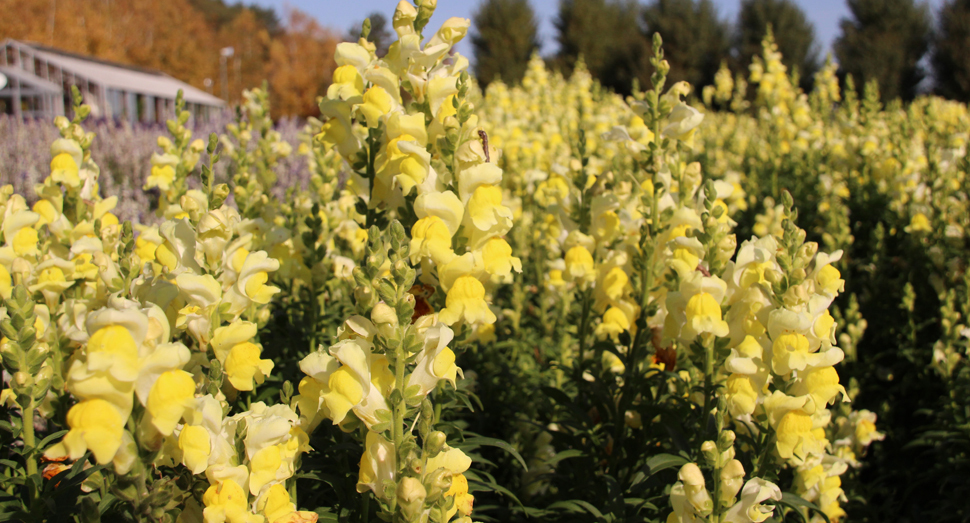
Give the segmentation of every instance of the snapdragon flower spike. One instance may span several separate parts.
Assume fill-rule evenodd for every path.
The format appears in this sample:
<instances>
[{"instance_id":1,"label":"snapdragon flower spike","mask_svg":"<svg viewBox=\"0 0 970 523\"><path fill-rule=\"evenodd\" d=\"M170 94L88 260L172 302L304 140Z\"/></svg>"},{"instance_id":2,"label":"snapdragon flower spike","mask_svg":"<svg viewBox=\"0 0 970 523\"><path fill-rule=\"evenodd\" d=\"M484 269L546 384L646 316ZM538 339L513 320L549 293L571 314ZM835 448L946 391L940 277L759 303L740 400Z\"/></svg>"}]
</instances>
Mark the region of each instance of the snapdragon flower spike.
<instances>
[{"instance_id":1,"label":"snapdragon flower spike","mask_svg":"<svg viewBox=\"0 0 970 523\"><path fill-rule=\"evenodd\" d=\"M88 314L87 328L90 333L82 359L75 360L68 371L68 389L83 402L98 400L96 406L111 406L122 428L132 411L133 395L146 407L147 420L160 437L171 434L193 401L196 385L191 375L181 369L189 360L189 351L182 343L168 343L169 330L167 317L155 306L144 311L136 308L132 303L119 300L113 304L115 308L102 309ZM90 407L81 407L74 419L78 426L69 423L72 431L79 431L47 451L49 458L67 454L71 459L78 459L79 444L87 430L86 420L91 418L81 415ZM108 449L118 450L122 444L122 433L111 432L112 438L98 442L100 450L96 458L101 465L107 463L116 457Z\"/></svg>"},{"instance_id":2,"label":"snapdragon flower spike","mask_svg":"<svg viewBox=\"0 0 970 523\"><path fill-rule=\"evenodd\" d=\"M499 242L512 226L512 211L503 203L502 170L492 160L495 156L482 149L476 115L458 114L460 82L468 61L456 53L446 62L447 52L466 34L469 21L455 18L447 20L425 44L407 20L416 20L413 6L403 1L395 12L395 27L400 39L391 45L387 55L379 60L365 41L337 45L334 83L321 103L322 114L331 117L317 138L324 146L334 147L349 161L361 146L376 148L372 179L354 179L354 185L361 184L369 208L394 211L409 205L406 199L414 196L413 208L419 220L411 226L411 262L422 266L422 282L439 284L446 293L461 276L475 277L484 287L509 280L512 271L521 271L521 263ZM454 161L447 159L436 143L451 131L459 136L453 152ZM494 313L487 312L463 318L475 327L481 322L495 322ZM404 105L400 94L401 85L410 91L413 102ZM369 129L367 138L351 124L355 115L361 131ZM425 118L425 105L431 118ZM383 132L373 135L379 127Z\"/></svg>"}]
</instances>

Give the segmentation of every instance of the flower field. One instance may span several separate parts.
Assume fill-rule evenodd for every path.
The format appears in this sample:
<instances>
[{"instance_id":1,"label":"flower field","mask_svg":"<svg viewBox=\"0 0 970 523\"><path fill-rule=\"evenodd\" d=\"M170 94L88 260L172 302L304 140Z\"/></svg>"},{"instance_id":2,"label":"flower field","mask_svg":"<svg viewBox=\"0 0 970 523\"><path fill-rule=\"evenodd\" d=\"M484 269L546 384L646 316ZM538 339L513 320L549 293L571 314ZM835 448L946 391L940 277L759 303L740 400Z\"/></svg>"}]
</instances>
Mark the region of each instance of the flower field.
<instances>
[{"instance_id":1,"label":"flower field","mask_svg":"<svg viewBox=\"0 0 970 523\"><path fill-rule=\"evenodd\" d=\"M3 382L0 428L0 521L344 522L599 521L719 522L893 520L922 517L959 521L969 517L970 387L966 229L970 224L966 106L933 98L882 107L875 87L841 90L832 64L819 71L811 94L798 90L769 36L747 77L721 70L715 85L696 93L686 82L668 84L661 37L653 39L652 84L625 99L598 86L581 65L566 79L534 58L520 87L493 82L483 94L452 47L467 34L469 21L455 18L429 27L434 2L400 3L392 18L398 38L381 59L368 39L337 45L334 80L320 100L320 120L273 123L265 90L247 91L236 119L194 127L181 107L163 130L86 123L87 108L76 94L74 116L49 122L0 121L0 280Z\"/></svg>"}]
</instances>

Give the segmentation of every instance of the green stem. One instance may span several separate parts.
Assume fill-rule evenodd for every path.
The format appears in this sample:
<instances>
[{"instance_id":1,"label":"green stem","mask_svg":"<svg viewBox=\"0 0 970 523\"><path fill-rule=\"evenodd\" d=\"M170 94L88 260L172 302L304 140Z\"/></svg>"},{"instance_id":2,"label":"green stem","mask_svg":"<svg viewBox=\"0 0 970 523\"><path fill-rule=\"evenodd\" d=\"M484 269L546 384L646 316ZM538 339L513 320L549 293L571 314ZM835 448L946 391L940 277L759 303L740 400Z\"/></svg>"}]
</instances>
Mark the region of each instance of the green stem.
<instances>
[{"instance_id":1,"label":"green stem","mask_svg":"<svg viewBox=\"0 0 970 523\"><path fill-rule=\"evenodd\" d=\"M317 291L315 283L311 277L309 282L311 307L311 317L309 341L310 346L309 350L311 353L315 351L317 347L317 327L319 323L320 315L319 297Z\"/></svg>"},{"instance_id":2,"label":"green stem","mask_svg":"<svg viewBox=\"0 0 970 523\"><path fill-rule=\"evenodd\" d=\"M34 421L35 401L31 398L26 407L22 407L23 416L22 420L23 430L23 441L26 453L35 451L36 442L34 426L33 419ZM29 456L26 460L26 468L28 476L32 476L38 472L37 462L34 456ZM28 481L32 489L35 483Z\"/></svg>"},{"instance_id":3,"label":"green stem","mask_svg":"<svg viewBox=\"0 0 970 523\"><path fill-rule=\"evenodd\" d=\"M392 406L393 420L393 432L395 451L401 448L404 440L404 430L406 410L406 406L404 394L405 366L406 358L404 354L404 347L402 343L394 352L395 366L395 388L399 393L401 399ZM398 455L399 459L398 466L400 471L403 466L403 456Z\"/></svg>"},{"instance_id":4,"label":"green stem","mask_svg":"<svg viewBox=\"0 0 970 523\"><path fill-rule=\"evenodd\" d=\"M368 133L368 157L366 171L367 178L369 182L369 194L365 227L369 229L375 223L377 215L376 209L373 205L373 192L376 179L376 169L375 164L378 149L375 142L375 130L371 129Z\"/></svg>"},{"instance_id":5,"label":"green stem","mask_svg":"<svg viewBox=\"0 0 970 523\"><path fill-rule=\"evenodd\" d=\"M591 290L587 289L583 295L583 306L580 327L578 334L579 342L578 361L576 365L577 369L581 368L585 353L588 334L587 332L589 326L591 307Z\"/></svg>"},{"instance_id":6,"label":"green stem","mask_svg":"<svg viewBox=\"0 0 970 523\"><path fill-rule=\"evenodd\" d=\"M705 394L702 424L706 426L707 418L710 413L714 384L714 339L712 335L706 333L702 335L702 341L705 351Z\"/></svg>"}]
</instances>

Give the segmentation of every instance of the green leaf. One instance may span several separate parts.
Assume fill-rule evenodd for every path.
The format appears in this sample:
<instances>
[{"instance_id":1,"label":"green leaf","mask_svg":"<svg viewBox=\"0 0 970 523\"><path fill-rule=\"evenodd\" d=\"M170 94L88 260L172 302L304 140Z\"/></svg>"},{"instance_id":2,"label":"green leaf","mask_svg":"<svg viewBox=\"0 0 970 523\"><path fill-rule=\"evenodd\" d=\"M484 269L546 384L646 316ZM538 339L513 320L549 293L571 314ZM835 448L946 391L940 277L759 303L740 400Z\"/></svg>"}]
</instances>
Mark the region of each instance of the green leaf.
<instances>
[{"instance_id":1,"label":"green leaf","mask_svg":"<svg viewBox=\"0 0 970 523\"><path fill-rule=\"evenodd\" d=\"M493 481L487 482L476 480L470 480L469 485L479 484L486 488L480 490L497 492L511 499L520 507L524 507L523 503L509 490ZM471 487L469 491L474 491Z\"/></svg>"},{"instance_id":2,"label":"green leaf","mask_svg":"<svg viewBox=\"0 0 970 523\"><path fill-rule=\"evenodd\" d=\"M553 465L563 460L577 457L581 457L586 454L582 451L574 449L570 449L558 453L553 457L546 461L545 464L549 465Z\"/></svg>"},{"instance_id":3,"label":"green leaf","mask_svg":"<svg viewBox=\"0 0 970 523\"><path fill-rule=\"evenodd\" d=\"M548 506L549 509L562 509L576 513L589 513L599 518L603 517L602 513L594 506L586 501L578 500L569 500L556 502Z\"/></svg>"},{"instance_id":4,"label":"green leaf","mask_svg":"<svg viewBox=\"0 0 970 523\"><path fill-rule=\"evenodd\" d=\"M815 504L806 500L799 496L788 492L784 492L781 499L775 503L793 509L801 516L803 521L808 522L808 520L802 512L798 509L803 507L816 512L824 518L827 523L831 523L831 522L827 515Z\"/></svg>"},{"instance_id":5,"label":"green leaf","mask_svg":"<svg viewBox=\"0 0 970 523\"><path fill-rule=\"evenodd\" d=\"M456 446L461 449L477 447L478 446L490 446L499 448L511 454L522 466L525 472L529 470L526 462L519 452L506 442L500 439L477 436L466 439Z\"/></svg>"},{"instance_id":6,"label":"green leaf","mask_svg":"<svg viewBox=\"0 0 970 523\"><path fill-rule=\"evenodd\" d=\"M688 463L688 460L680 456L669 454L659 454L649 458L646 463L650 475L656 474L658 472L669 468L680 467Z\"/></svg>"},{"instance_id":7,"label":"green leaf","mask_svg":"<svg viewBox=\"0 0 970 523\"><path fill-rule=\"evenodd\" d=\"M53 441L57 439L61 438L68 433L68 430L62 430L46 436L37 446L36 449L44 449Z\"/></svg>"}]
</instances>

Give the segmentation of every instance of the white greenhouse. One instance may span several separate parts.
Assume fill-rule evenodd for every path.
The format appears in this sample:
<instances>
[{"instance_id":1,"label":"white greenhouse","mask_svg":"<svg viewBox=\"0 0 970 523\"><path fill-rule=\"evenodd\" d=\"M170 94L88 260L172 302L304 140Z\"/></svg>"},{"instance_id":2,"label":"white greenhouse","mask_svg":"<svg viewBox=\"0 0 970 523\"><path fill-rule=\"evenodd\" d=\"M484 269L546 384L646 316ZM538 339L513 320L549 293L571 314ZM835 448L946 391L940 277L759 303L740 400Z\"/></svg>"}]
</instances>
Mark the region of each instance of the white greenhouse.
<instances>
[{"instance_id":1,"label":"white greenhouse","mask_svg":"<svg viewBox=\"0 0 970 523\"><path fill-rule=\"evenodd\" d=\"M53 118L58 115L69 115L72 106L71 86L76 85L91 108L93 117L145 123L160 122L173 115L176 95L181 88L188 109L195 119L204 120L227 107L223 100L163 73L142 68L109 62L31 43L7 39L0 43L0 113L19 117Z\"/></svg>"}]
</instances>

